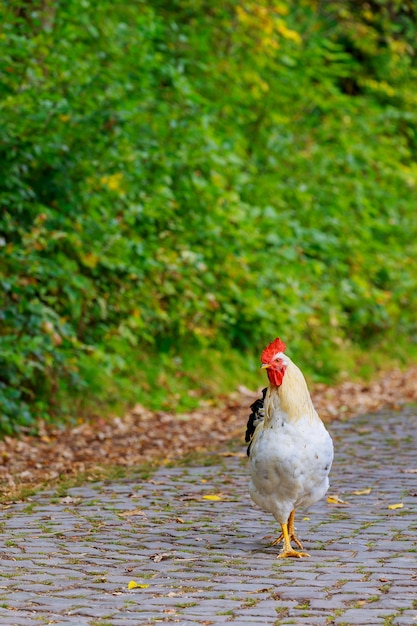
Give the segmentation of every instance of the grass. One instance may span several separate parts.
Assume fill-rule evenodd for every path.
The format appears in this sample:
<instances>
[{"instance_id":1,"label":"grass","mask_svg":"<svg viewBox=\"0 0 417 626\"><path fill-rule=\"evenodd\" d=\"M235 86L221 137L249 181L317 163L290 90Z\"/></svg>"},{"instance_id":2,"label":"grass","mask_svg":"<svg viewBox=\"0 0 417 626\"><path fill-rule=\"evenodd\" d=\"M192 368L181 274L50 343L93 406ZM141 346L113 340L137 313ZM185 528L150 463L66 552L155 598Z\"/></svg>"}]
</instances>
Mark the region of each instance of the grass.
<instances>
[{"instance_id":1,"label":"grass","mask_svg":"<svg viewBox=\"0 0 417 626\"><path fill-rule=\"evenodd\" d=\"M234 611L232 610L229 610L225 611L220 611L216 613L216 615L221 616L234 616Z\"/></svg>"},{"instance_id":2,"label":"grass","mask_svg":"<svg viewBox=\"0 0 417 626\"><path fill-rule=\"evenodd\" d=\"M164 410L179 413L185 413L197 407L202 400L217 404L222 402L221 397L236 389L238 385L244 385L250 388L258 388L264 380L259 372L259 365L256 358L228 349L226 362L224 352L210 349L193 349L180 355L161 353L156 359L146 356L138 357L136 352L126 359L130 366L129 372L112 373L109 378L101 368L94 368L90 361L91 371L87 372L89 387L91 382L91 391L90 398L86 398L84 394L78 398L75 413L81 417L98 414L103 415L122 413L135 404L141 404L152 410ZM100 393L98 399L94 392L94 382Z\"/></svg>"},{"instance_id":3,"label":"grass","mask_svg":"<svg viewBox=\"0 0 417 626\"><path fill-rule=\"evenodd\" d=\"M200 451L194 451L187 453L180 457L166 463L166 467L170 468L177 467L184 467L203 466L208 467L218 465L226 466L225 460L224 456L213 451Z\"/></svg>"},{"instance_id":4,"label":"grass","mask_svg":"<svg viewBox=\"0 0 417 626\"><path fill-rule=\"evenodd\" d=\"M197 604L199 603L194 601L191 601L187 602L180 602L175 604L176 607L179 608L188 608L199 605Z\"/></svg>"},{"instance_id":5,"label":"grass","mask_svg":"<svg viewBox=\"0 0 417 626\"><path fill-rule=\"evenodd\" d=\"M157 358L146 355L138 355L136 351L126 357L130 371L112 372L111 377L100 367L92 361L87 362L86 367L91 369L86 374L89 391L88 397L85 393L74 399L74 391L71 400L74 415L86 419L93 414L103 416L123 413L135 404L140 404L152 410L163 410L179 413L186 413L197 407L202 401L217 405L240 385L255 389L263 385L265 377L259 370L259 359L246 353L228 349L226 359L224 351L193 347L181 354L160 353ZM309 363L300 355L290 353L304 373L310 386L317 382L333 384L346 379L368 382L379 373L395 368L401 369L417 361L417 347L398 339L395 355L386 363L387 346L380 345L366 351L354 346L334 350L322 359L333 361L327 375L317 369L315 362Z\"/></svg>"},{"instance_id":6,"label":"grass","mask_svg":"<svg viewBox=\"0 0 417 626\"><path fill-rule=\"evenodd\" d=\"M63 475L53 480L30 486L17 484L15 489L11 492L0 494L0 503L5 504L11 501L23 501L28 499L47 487L55 490L54 494L51 496L50 501L53 505L59 503L61 498L66 497L71 488L78 487L93 482L110 481L108 482L124 479L148 480L153 474L161 463L160 459L157 458L152 461L133 468L116 465L108 465L71 475ZM29 513L33 511L34 504L28 503L26 513ZM94 500L89 503L90 507L98 502ZM8 517L6 513L3 517Z\"/></svg>"},{"instance_id":7,"label":"grass","mask_svg":"<svg viewBox=\"0 0 417 626\"><path fill-rule=\"evenodd\" d=\"M305 610L309 608L310 608L310 602L309 600L305 600L304 602L297 605L294 608L298 610Z\"/></svg>"}]
</instances>

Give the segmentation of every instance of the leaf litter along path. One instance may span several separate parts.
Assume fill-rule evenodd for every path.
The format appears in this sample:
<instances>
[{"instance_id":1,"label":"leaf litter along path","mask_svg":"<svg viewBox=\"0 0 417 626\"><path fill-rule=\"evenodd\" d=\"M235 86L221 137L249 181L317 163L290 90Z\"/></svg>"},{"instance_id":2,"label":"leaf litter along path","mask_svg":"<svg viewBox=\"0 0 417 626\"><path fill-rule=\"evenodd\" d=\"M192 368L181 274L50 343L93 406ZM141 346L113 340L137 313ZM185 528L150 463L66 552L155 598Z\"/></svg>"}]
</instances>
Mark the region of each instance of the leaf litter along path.
<instances>
[{"instance_id":1,"label":"leaf litter along path","mask_svg":"<svg viewBox=\"0 0 417 626\"><path fill-rule=\"evenodd\" d=\"M157 460L174 459L191 452L214 449L236 438L243 442L249 406L260 394L241 387L236 393L231 395L221 407L203 406L187 414L177 415L165 412L152 412L138 404L123 417L116 417L106 420L98 418L80 425L63 429L42 426L39 436L22 435L18 438L6 437L0 444L0 487L5 498L13 498L22 486L35 487L54 481L60 477L86 474L98 479L109 465L131 468ZM376 411L384 407L396 409L408 403L417 401L417 365L404 372L397 370L385 373L371 383L344 382L334 387L329 387L321 384L314 387L312 395L316 408L324 421L328 421Z\"/></svg>"}]
</instances>

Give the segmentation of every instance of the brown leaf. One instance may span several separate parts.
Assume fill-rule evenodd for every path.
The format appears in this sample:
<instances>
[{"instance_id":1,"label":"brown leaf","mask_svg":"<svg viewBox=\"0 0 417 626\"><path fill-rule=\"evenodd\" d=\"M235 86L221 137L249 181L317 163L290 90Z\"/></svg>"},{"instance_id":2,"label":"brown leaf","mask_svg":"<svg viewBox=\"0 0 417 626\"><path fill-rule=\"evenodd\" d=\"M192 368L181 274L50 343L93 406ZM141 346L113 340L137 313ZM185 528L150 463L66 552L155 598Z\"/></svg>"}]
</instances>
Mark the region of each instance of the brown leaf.
<instances>
[{"instance_id":1,"label":"brown leaf","mask_svg":"<svg viewBox=\"0 0 417 626\"><path fill-rule=\"evenodd\" d=\"M146 512L140 509L135 509L131 510L127 510L117 514L120 517L129 517L139 515L145 516L146 514Z\"/></svg>"}]
</instances>

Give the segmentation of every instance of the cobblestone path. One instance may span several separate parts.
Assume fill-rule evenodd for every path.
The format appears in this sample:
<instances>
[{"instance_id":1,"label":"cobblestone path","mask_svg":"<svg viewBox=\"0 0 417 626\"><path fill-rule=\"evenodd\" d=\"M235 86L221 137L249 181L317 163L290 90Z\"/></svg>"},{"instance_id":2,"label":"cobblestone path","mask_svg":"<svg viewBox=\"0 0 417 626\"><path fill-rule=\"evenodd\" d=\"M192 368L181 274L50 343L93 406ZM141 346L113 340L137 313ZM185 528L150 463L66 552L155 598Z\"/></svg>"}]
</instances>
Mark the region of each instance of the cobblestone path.
<instances>
[{"instance_id":1,"label":"cobblestone path","mask_svg":"<svg viewBox=\"0 0 417 626\"><path fill-rule=\"evenodd\" d=\"M300 560L276 560L278 548L268 546L279 532L273 518L253 506L247 492L247 460L242 456L207 455L185 466L160 468L150 476L109 483L95 483L71 489L63 496L49 491L3 509L0 584L0 624L6 626L64 625L85 626L146 626L159 623L187 624L280 625L417 625L417 418L415 408L398 413L383 413L329 425L335 444L335 460L331 476L331 492L347 503L334 505L323 500L307 512L299 512L296 522L299 535L312 558ZM140 586L128 590L129 581L134 581ZM245 448L234 448L239 455ZM403 507L389 509L397 503Z\"/></svg>"}]
</instances>

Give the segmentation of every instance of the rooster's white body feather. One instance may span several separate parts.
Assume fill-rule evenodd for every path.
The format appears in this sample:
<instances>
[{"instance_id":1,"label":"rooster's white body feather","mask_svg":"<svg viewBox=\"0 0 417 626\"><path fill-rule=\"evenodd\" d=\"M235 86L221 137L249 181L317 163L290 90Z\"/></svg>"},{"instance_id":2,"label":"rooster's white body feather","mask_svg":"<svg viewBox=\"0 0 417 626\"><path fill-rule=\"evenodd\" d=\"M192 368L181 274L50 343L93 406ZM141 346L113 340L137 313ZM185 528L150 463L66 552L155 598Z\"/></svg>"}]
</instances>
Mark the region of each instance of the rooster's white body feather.
<instances>
[{"instance_id":1,"label":"rooster's white body feather","mask_svg":"<svg viewBox=\"0 0 417 626\"><path fill-rule=\"evenodd\" d=\"M280 524L286 524L291 512L298 507L307 508L325 495L329 486L328 476L333 459L333 445L332 440L323 423L315 410L303 375L297 366L285 355L285 374L280 386L270 385L266 394L264 406L265 416L256 428L250 447L250 468L251 478L249 488L251 497L260 508L271 513Z\"/></svg>"}]
</instances>

